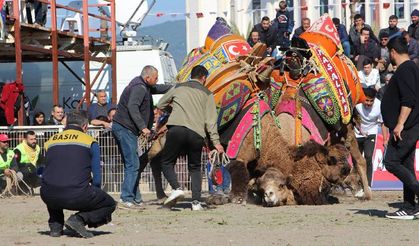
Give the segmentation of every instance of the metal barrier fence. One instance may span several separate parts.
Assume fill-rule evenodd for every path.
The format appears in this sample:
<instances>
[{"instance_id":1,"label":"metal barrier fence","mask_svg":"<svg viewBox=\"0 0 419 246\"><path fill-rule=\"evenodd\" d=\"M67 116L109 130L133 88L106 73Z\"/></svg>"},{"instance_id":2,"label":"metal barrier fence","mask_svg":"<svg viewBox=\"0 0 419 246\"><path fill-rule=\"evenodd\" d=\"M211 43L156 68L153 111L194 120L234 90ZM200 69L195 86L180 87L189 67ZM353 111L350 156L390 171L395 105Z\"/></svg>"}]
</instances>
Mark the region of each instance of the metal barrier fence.
<instances>
[{"instance_id":1,"label":"metal barrier fence","mask_svg":"<svg viewBox=\"0 0 419 246\"><path fill-rule=\"evenodd\" d=\"M119 193L121 189L121 185L124 177L123 168L123 164L116 142L112 135L112 131L97 127L89 127L88 134L95 138L99 143L101 151L102 177L102 188L109 193ZM12 128L0 127L0 133L7 133L10 139L9 145L11 149L15 147L24 139L24 133L30 130L34 131L37 136L38 143L44 155L45 154L44 143L53 135L63 130L63 126L21 126ZM187 157L180 157L177 161L175 168L178 178L179 183L190 191L190 178L187 166ZM154 179L151 170L150 165L148 165L142 173L139 185L141 193L155 192L155 188ZM206 165L208 160L208 152L204 147L202 154L202 191L208 191L208 182ZM170 191L171 189L166 180L163 177L163 185L165 190Z\"/></svg>"}]
</instances>

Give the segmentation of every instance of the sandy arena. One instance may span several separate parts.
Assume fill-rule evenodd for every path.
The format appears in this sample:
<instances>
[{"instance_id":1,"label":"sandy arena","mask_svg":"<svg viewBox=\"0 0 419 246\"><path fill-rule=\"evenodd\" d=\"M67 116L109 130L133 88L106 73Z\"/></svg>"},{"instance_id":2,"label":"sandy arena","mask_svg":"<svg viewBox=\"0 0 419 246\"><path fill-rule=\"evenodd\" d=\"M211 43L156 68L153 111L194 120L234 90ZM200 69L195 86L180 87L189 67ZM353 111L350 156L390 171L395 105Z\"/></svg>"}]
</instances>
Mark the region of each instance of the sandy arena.
<instances>
[{"instance_id":1,"label":"sandy arena","mask_svg":"<svg viewBox=\"0 0 419 246\"><path fill-rule=\"evenodd\" d=\"M52 238L48 236L47 211L39 196L31 197L19 197L0 199L0 216L1 220L0 229L1 241L0 245L419 245L419 219L407 221L384 219L385 212L401 205L402 191L382 192L373 192L374 197L373 201L358 201L351 197L343 195L339 196L341 204L322 206L290 206L271 208L266 208L250 204L245 206L229 204L208 209L204 211L191 211L190 204L185 201L178 204L174 210L160 209L158 205L146 205L146 210L141 212L137 211L117 210L113 216L113 221L109 224L93 230L95 237L86 239L68 236L70 232L66 230L65 235L60 238ZM146 201L155 198L151 193L144 195ZM71 213L67 210L66 217Z\"/></svg>"}]
</instances>

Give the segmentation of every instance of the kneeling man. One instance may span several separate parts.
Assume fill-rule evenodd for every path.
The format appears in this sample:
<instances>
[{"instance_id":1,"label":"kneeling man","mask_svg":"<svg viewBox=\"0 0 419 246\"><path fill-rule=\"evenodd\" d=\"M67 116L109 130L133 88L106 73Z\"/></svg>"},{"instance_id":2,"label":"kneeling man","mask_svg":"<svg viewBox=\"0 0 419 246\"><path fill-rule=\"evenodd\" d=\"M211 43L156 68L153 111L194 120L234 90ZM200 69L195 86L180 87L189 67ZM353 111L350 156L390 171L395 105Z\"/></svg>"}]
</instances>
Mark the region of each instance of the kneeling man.
<instances>
[{"instance_id":1,"label":"kneeling man","mask_svg":"<svg viewBox=\"0 0 419 246\"><path fill-rule=\"evenodd\" d=\"M45 143L46 153L46 166L43 175L41 190L41 197L47 206L49 217L50 236L57 237L63 235L64 217L63 209L80 211L70 216L65 223L66 228L76 232L76 233L85 238L89 238L94 235L86 230L85 226L92 227L97 227L105 224L111 221L112 212L115 210L116 204L113 198L100 189L101 183L100 151L99 146L95 139L86 134L88 123L88 119L86 111L76 111L67 115L67 120L66 127L63 132L55 134Z\"/></svg>"}]
</instances>

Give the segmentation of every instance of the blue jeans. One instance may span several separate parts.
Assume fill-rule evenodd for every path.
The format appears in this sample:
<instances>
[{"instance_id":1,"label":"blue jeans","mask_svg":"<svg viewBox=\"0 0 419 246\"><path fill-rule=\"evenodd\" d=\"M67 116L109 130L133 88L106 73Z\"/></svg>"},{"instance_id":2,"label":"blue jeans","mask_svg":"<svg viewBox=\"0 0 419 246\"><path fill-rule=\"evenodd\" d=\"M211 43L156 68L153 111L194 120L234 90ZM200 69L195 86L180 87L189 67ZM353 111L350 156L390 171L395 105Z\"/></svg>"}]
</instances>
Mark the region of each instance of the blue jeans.
<instances>
[{"instance_id":1,"label":"blue jeans","mask_svg":"<svg viewBox=\"0 0 419 246\"><path fill-rule=\"evenodd\" d=\"M350 57L350 45L349 41L345 41L341 43L343 44L342 45L344 50L344 54L348 57Z\"/></svg>"},{"instance_id":2,"label":"blue jeans","mask_svg":"<svg viewBox=\"0 0 419 246\"><path fill-rule=\"evenodd\" d=\"M120 199L126 202L141 202L142 200L140 192L138 187L140 178L139 171L140 163L137 151L138 141L138 137L129 130L116 122L112 122L112 130L117 141L118 145L124 164L124 180L122 184L121 193Z\"/></svg>"}]
</instances>

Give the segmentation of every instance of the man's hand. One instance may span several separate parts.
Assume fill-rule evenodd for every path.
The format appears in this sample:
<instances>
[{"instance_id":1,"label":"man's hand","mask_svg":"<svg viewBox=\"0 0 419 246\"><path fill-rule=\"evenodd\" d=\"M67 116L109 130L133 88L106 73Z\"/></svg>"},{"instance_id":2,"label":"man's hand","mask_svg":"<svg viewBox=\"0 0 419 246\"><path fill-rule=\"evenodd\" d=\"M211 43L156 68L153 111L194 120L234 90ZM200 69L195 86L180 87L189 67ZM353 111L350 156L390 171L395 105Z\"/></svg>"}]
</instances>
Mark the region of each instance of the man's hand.
<instances>
[{"instance_id":1,"label":"man's hand","mask_svg":"<svg viewBox=\"0 0 419 246\"><path fill-rule=\"evenodd\" d=\"M12 174L11 170L7 168L7 169L4 170L4 175L10 177L12 176Z\"/></svg>"},{"instance_id":2,"label":"man's hand","mask_svg":"<svg viewBox=\"0 0 419 246\"><path fill-rule=\"evenodd\" d=\"M398 141L398 139L402 140L401 134L404 128L404 125L402 124L397 124L393 131L393 136L395 141Z\"/></svg>"},{"instance_id":3,"label":"man's hand","mask_svg":"<svg viewBox=\"0 0 419 246\"><path fill-rule=\"evenodd\" d=\"M221 144L217 144L214 146L218 152L219 153L224 153L224 149L222 145Z\"/></svg>"},{"instance_id":4,"label":"man's hand","mask_svg":"<svg viewBox=\"0 0 419 246\"><path fill-rule=\"evenodd\" d=\"M103 121L103 123L102 123L104 128L108 129L111 128L111 123L110 123Z\"/></svg>"},{"instance_id":5,"label":"man's hand","mask_svg":"<svg viewBox=\"0 0 419 246\"><path fill-rule=\"evenodd\" d=\"M289 32L284 32L284 36L285 38L289 38Z\"/></svg>"},{"instance_id":6,"label":"man's hand","mask_svg":"<svg viewBox=\"0 0 419 246\"><path fill-rule=\"evenodd\" d=\"M142 134L147 137L151 134L151 132L148 128L144 128L143 130L142 128Z\"/></svg>"}]
</instances>

